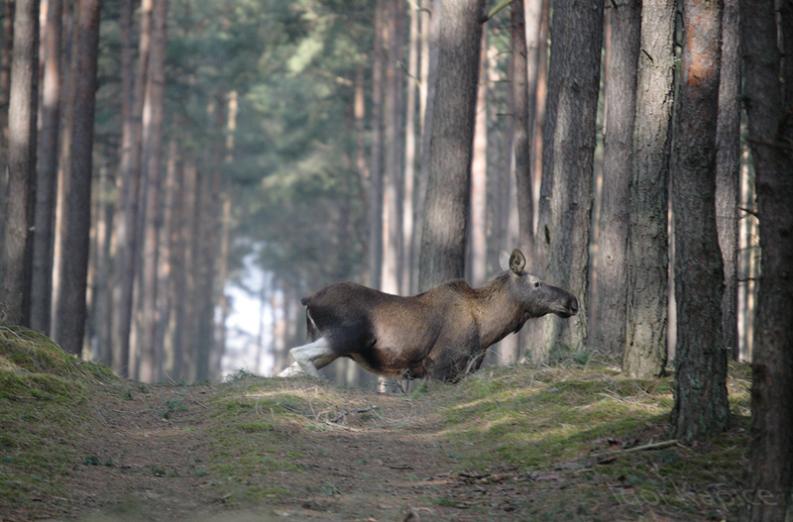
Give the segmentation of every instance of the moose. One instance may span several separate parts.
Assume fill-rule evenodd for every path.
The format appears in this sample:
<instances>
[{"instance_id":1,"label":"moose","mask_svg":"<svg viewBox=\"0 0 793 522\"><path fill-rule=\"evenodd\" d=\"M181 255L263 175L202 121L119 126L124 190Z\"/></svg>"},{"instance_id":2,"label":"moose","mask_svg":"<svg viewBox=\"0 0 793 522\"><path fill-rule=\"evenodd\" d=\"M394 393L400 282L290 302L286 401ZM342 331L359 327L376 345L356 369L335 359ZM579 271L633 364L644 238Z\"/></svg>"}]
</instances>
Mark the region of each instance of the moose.
<instances>
[{"instance_id":1,"label":"moose","mask_svg":"<svg viewBox=\"0 0 793 522\"><path fill-rule=\"evenodd\" d=\"M575 296L560 288L546 284L537 277L525 271L526 258L517 248L510 255L508 268L480 288L473 288L462 280L449 281L416 296L404 297L389 294L350 282L333 284L300 301L306 308L306 323L311 342L291 349L290 353L295 362L279 375L284 376L307 374L318 377L318 371L340 357L348 357L375 374L393 378L431 378L453 382L481 365L486 350L509 334L520 330L527 320L552 313L564 318L577 314L579 305Z\"/></svg>"}]
</instances>

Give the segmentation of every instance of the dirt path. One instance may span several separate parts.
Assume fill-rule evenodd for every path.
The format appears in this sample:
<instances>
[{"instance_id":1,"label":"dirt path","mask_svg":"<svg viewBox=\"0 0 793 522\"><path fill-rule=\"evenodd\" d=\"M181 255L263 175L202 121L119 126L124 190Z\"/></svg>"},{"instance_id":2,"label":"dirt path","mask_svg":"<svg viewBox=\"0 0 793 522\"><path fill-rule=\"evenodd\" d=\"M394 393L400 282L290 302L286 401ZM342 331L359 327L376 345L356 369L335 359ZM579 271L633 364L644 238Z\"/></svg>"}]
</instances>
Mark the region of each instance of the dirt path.
<instances>
[{"instance_id":1,"label":"dirt path","mask_svg":"<svg viewBox=\"0 0 793 522\"><path fill-rule=\"evenodd\" d=\"M229 466L229 477L217 465L218 442L212 438L231 421L216 421L220 388L157 386L133 389L119 397L114 393L100 399L96 404L99 427L84 447L85 461L73 471L68 485L70 513L87 520L366 520L482 520L485 513L508 515L514 508L509 499L514 492L500 484L496 491L454 471L454 449L437 434L441 423L428 401L358 392L343 392L344 403L312 403L310 396L322 397L323 390L310 385L288 389L290 394L301 393L308 397L308 406L294 415L291 420L276 425L260 447L255 445L223 457L221 466ZM271 472L252 472L240 479L233 466L246 466L252 455L273 463ZM228 444L245 443L260 434L246 423L242 430L251 431L242 441L233 440ZM294 421L306 418L307 425ZM272 411L272 401L264 405Z\"/></svg>"}]
</instances>

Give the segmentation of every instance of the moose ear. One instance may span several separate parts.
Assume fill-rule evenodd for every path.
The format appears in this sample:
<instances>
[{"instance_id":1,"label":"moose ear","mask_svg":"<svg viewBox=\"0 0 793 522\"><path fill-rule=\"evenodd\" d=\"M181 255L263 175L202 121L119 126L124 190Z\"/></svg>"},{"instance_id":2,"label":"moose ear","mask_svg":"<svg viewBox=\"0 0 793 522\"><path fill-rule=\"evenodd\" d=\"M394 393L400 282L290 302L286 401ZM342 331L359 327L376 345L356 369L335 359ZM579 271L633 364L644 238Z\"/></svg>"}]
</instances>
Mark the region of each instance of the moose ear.
<instances>
[{"instance_id":1,"label":"moose ear","mask_svg":"<svg viewBox=\"0 0 793 522\"><path fill-rule=\"evenodd\" d=\"M515 249L512 253L509 260L509 267L511 271L517 274L521 274L524 270L526 265L526 259L523 253L519 249Z\"/></svg>"}]
</instances>

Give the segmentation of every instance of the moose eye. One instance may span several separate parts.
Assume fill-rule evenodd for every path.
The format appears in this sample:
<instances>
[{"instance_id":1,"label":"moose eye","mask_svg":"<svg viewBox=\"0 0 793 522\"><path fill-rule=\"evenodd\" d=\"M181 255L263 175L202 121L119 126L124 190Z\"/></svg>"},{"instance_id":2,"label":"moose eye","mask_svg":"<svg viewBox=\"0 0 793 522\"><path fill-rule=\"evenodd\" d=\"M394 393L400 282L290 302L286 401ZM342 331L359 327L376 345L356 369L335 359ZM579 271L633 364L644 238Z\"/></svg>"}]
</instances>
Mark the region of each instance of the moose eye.
<instances>
[{"instance_id":1,"label":"moose eye","mask_svg":"<svg viewBox=\"0 0 793 522\"><path fill-rule=\"evenodd\" d=\"M535 282L533 286L536 288L537 288L541 285L540 284L539 282Z\"/></svg>"}]
</instances>

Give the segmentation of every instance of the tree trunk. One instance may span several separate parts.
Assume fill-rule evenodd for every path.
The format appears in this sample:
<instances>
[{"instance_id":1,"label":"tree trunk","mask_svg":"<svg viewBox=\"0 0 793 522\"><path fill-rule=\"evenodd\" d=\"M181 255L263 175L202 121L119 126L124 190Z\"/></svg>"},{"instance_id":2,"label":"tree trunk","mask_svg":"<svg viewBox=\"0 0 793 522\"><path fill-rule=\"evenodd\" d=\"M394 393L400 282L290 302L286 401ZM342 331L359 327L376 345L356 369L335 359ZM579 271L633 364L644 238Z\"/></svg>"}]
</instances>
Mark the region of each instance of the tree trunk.
<instances>
[{"instance_id":1,"label":"tree trunk","mask_svg":"<svg viewBox=\"0 0 793 522\"><path fill-rule=\"evenodd\" d=\"M195 346L198 304L198 273L199 241L201 210L201 186L197 169L194 158L188 157L185 162L184 173L184 201L181 221L183 272L184 277L179 282L184 285L184 291L179 295L186 296L180 300L177 310L177 325L183 325L182 329L177 327L177 337L174 342L176 346L175 365L179 370L178 374L181 379L190 380L194 379L195 355Z\"/></svg>"},{"instance_id":2,"label":"tree trunk","mask_svg":"<svg viewBox=\"0 0 793 522\"><path fill-rule=\"evenodd\" d=\"M215 300L216 306L220 312L220 321L217 327L217 348L214 354L215 363L212 374L219 375L221 371L220 367L226 347L227 328L226 324L230 311L229 300L225 288L229 275L232 220L232 203L229 183L224 178L221 182L221 207L220 248L218 264L218 282ZM228 95L224 164L229 168L233 165L235 146L235 135L237 126L238 104L238 94L235 90Z\"/></svg>"},{"instance_id":3,"label":"tree trunk","mask_svg":"<svg viewBox=\"0 0 793 522\"><path fill-rule=\"evenodd\" d=\"M374 34L374 46L372 68L372 99L371 122L372 132L370 180L369 187L369 271L370 283L372 287L378 288L381 283L383 232L382 226L383 192L383 148L384 80L383 76L384 60L384 34L387 23L387 17L386 0L377 0L375 9Z\"/></svg>"},{"instance_id":4,"label":"tree trunk","mask_svg":"<svg viewBox=\"0 0 793 522\"><path fill-rule=\"evenodd\" d=\"M487 275L487 192L488 178L487 174L488 116L487 96L489 85L487 73L488 65L487 61L488 39L485 31L483 32L480 49L480 60L479 81L477 89L475 125L471 173L471 187L470 240L469 244L470 254L470 267L469 272L470 280L473 285L480 285L485 282Z\"/></svg>"},{"instance_id":5,"label":"tree trunk","mask_svg":"<svg viewBox=\"0 0 793 522\"><path fill-rule=\"evenodd\" d=\"M640 44L641 2L631 0L623 3L613 4L605 11L610 23L609 40L606 45L605 84L605 111L602 196L598 226L599 236L597 253L593 262L597 275L591 291L590 328L590 348L607 355L621 356L625 343L627 283L626 274L627 269L626 254L629 224L630 186L632 167L633 124L636 105L636 83Z\"/></svg>"},{"instance_id":6,"label":"tree trunk","mask_svg":"<svg viewBox=\"0 0 793 522\"><path fill-rule=\"evenodd\" d=\"M384 145L382 228L382 267L380 287L384 292L398 294L401 287L401 271L400 262L403 248L401 211L403 194L402 185L402 148L400 144L402 138L400 96L403 75L399 72L401 67L403 42L401 35L402 3L397 0L387 0L384 12L384 45L387 58L384 69L384 101L383 105Z\"/></svg>"},{"instance_id":7,"label":"tree trunk","mask_svg":"<svg viewBox=\"0 0 793 522\"><path fill-rule=\"evenodd\" d=\"M587 334L587 282L591 195L603 22L603 3L596 2L591 9L584 10L565 0L553 2L553 15L551 21L551 37L552 43L544 137L540 221L539 232L548 279L552 283L566 288L580 299L581 308L578 315L565 321L555 317L545 320L544 346L546 350L560 344L573 351L583 350ZM566 49L577 49L577 53L569 53Z\"/></svg>"},{"instance_id":8,"label":"tree trunk","mask_svg":"<svg viewBox=\"0 0 793 522\"><path fill-rule=\"evenodd\" d=\"M5 167L7 163L8 139L8 117L13 45L13 38L14 0L2 0L3 15L2 28L2 38L0 50L0 208L4 209L7 203L8 173ZM2 256L5 233L5 211L0 211L0 279L4 272L4 261Z\"/></svg>"},{"instance_id":9,"label":"tree trunk","mask_svg":"<svg viewBox=\"0 0 793 522\"><path fill-rule=\"evenodd\" d=\"M779 521L793 518L791 494L793 486L793 403L790 399L793 394L793 330L789 327L793 322L793 276L790 269L793 264L793 176L793 131L789 109L793 103L793 67L789 52L793 51L793 7L788 1L780 13L784 54L780 55L777 44L779 36L773 0L743 0L741 4L741 40L745 85L744 104L748 114L748 138L755 166L762 260L756 341L752 357L752 407L751 480L755 493L751 516L752 521Z\"/></svg>"},{"instance_id":10,"label":"tree trunk","mask_svg":"<svg viewBox=\"0 0 793 522\"><path fill-rule=\"evenodd\" d=\"M122 109L123 118L122 139L118 182L121 214L116 221L116 256L114 267L113 342L117 361L114 365L122 377L129 377L130 351L130 338L135 280L140 248L137 232L141 194L141 121L149 57L151 33L151 15L153 8L153 0L143 0L141 7L141 23L136 76L132 77L132 19L134 0L125 0L122 5L121 27L122 43L122 105L130 108L126 112Z\"/></svg>"},{"instance_id":11,"label":"tree trunk","mask_svg":"<svg viewBox=\"0 0 793 522\"><path fill-rule=\"evenodd\" d=\"M511 133L510 170L516 181L516 194L518 221L519 246L530 255L533 250L533 195L529 151L529 97L528 74L528 57L523 0L512 0L511 19L511 67L512 75L510 85Z\"/></svg>"},{"instance_id":12,"label":"tree trunk","mask_svg":"<svg viewBox=\"0 0 793 522\"><path fill-rule=\"evenodd\" d=\"M419 82L419 59L420 45L419 22L420 13L414 4L410 4L409 11L409 41L406 110L404 141L405 145L404 166L404 186L402 217L402 243L403 247L402 256L401 293L408 296L411 291L411 283L415 266L413 262L415 245L414 238L414 212L417 150L416 141L417 135L416 116Z\"/></svg>"},{"instance_id":13,"label":"tree trunk","mask_svg":"<svg viewBox=\"0 0 793 522\"><path fill-rule=\"evenodd\" d=\"M676 119L671 178L675 233L675 293L677 305L676 384L674 420L677 439L689 442L726 429L729 416L726 387L727 353L724 348L721 330L721 311L723 271L716 228L715 203L716 127L718 108L721 18L721 9L718 3L705 0L685 0L683 10L684 42Z\"/></svg>"},{"instance_id":14,"label":"tree trunk","mask_svg":"<svg viewBox=\"0 0 793 522\"><path fill-rule=\"evenodd\" d=\"M161 189L163 176L162 161L162 128L164 105L166 35L166 24L168 4L166 0L156 1L152 17L151 46L142 117L142 132L143 146L141 159L142 175L146 182L144 218L142 222L144 228L142 284L142 291L139 297L142 329L138 338L138 350L141 360L141 370L140 379L145 382L154 382L157 378L158 361L162 356L162 347L157 344L158 296L159 239L162 226L162 212Z\"/></svg>"},{"instance_id":15,"label":"tree trunk","mask_svg":"<svg viewBox=\"0 0 793 522\"><path fill-rule=\"evenodd\" d=\"M60 289L55 305L55 314L57 321L53 329L54 338L68 353L81 354L86 318L86 283L89 253L89 243L93 141L98 41L99 36L100 0L81 0L76 6L74 31L78 32L75 45L74 89L72 93L73 117L69 130L71 146L70 164L63 185L65 204L62 214L60 241L60 263L55 269L59 271Z\"/></svg>"},{"instance_id":16,"label":"tree trunk","mask_svg":"<svg viewBox=\"0 0 793 522\"><path fill-rule=\"evenodd\" d=\"M31 299L31 327L45 333L49 333L50 327L52 280L52 259L53 255L55 195L58 167L58 140L60 117L60 78L62 7L62 0L48 0L43 37L43 70L42 87L41 130L39 134L35 216L35 230L33 248L33 265Z\"/></svg>"},{"instance_id":17,"label":"tree trunk","mask_svg":"<svg viewBox=\"0 0 793 522\"><path fill-rule=\"evenodd\" d=\"M738 193L740 181L740 109L739 105L740 85L740 68L738 0L725 0L722 21L722 54L720 80L717 136L716 191L716 203L717 225L724 269L724 293L722 303L722 329L725 349L729 350L734 359L738 359L737 320L737 285Z\"/></svg>"},{"instance_id":18,"label":"tree trunk","mask_svg":"<svg viewBox=\"0 0 793 522\"><path fill-rule=\"evenodd\" d=\"M439 37L440 23L439 17L431 14L440 10L437 6L440 0L421 0L422 9L421 24L422 39L421 46L421 63L420 67L421 83L419 94L420 142L418 176L416 182L416 194L414 212L414 222L413 277L411 281L411 293L417 292L419 287L419 264L425 216L424 211L430 167L429 162L429 150L430 136L428 124L432 117L435 97L438 56L438 47L437 42Z\"/></svg>"},{"instance_id":19,"label":"tree trunk","mask_svg":"<svg viewBox=\"0 0 793 522\"><path fill-rule=\"evenodd\" d=\"M98 201L99 219L102 225L99 229L99 237L97 243L97 266L96 283L94 289L93 310L96 338L96 343L99 353L98 361L108 366L112 365L112 341L111 337L112 303L112 289L111 285L112 269L112 236L114 213L111 185L115 182L111 175L109 166L103 165L100 176L100 188Z\"/></svg>"},{"instance_id":20,"label":"tree trunk","mask_svg":"<svg viewBox=\"0 0 793 522\"><path fill-rule=\"evenodd\" d=\"M627 283L625 343L622 366L625 373L633 377L647 377L664 374L667 357L668 234L667 230L669 162L674 83L674 54L675 0L650 0L643 2L641 26L641 52L639 56L636 90L636 109L633 134L633 171L630 186L628 248L627 253Z\"/></svg>"},{"instance_id":21,"label":"tree trunk","mask_svg":"<svg viewBox=\"0 0 793 522\"><path fill-rule=\"evenodd\" d=\"M3 249L2 300L4 309L0 310L6 323L28 325L31 291L31 279L36 171L37 113L38 89L37 91L39 18L38 0L17 0L14 17L13 54L12 60L8 118L8 138L7 164L1 165L8 177L8 198L4 207L6 228Z\"/></svg>"},{"instance_id":22,"label":"tree trunk","mask_svg":"<svg viewBox=\"0 0 793 522\"><path fill-rule=\"evenodd\" d=\"M435 101L426 132L430 133L428 154L429 170L419 266L419 289L424 290L448 280L464 276L466 232L468 222L471 163L482 26L480 22L484 5L484 0L462 0L458 2L436 2L434 15L441 19L437 41L438 63L436 92L440 94Z\"/></svg>"}]
</instances>

